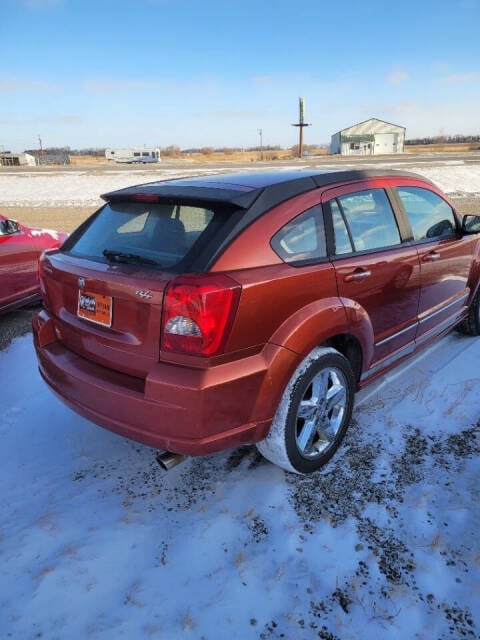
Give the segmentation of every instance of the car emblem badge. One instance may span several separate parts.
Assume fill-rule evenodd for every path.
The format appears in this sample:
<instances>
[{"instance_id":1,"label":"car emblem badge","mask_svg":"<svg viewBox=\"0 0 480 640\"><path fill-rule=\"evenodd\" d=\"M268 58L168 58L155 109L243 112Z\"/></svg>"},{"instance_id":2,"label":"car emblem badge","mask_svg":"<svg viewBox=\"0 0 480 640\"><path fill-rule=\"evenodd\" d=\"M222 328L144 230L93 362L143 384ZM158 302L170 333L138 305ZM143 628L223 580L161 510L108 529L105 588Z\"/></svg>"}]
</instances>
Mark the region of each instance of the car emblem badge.
<instances>
[{"instance_id":1,"label":"car emblem badge","mask_svg":"<svg viewBox=\"0 0 480 640\"><path fill-rule=\"evenodd\" d=\"M79 288L83 289L85 286L85 279L83 277L79 277L78 280L78 284Z\"/></svg>"},{"instance_id":2,"label":"car emblem badge","mask_svg":"<svg viewBox=\"0 0 480 640\"><path fill-rule=\"evenodd\" d=\"M142 290L138 289L140 290L136 290L135 294L144 299L150 299L152 298L152 294L150 291L146 290Z\"/></svg>"}]
</instances>

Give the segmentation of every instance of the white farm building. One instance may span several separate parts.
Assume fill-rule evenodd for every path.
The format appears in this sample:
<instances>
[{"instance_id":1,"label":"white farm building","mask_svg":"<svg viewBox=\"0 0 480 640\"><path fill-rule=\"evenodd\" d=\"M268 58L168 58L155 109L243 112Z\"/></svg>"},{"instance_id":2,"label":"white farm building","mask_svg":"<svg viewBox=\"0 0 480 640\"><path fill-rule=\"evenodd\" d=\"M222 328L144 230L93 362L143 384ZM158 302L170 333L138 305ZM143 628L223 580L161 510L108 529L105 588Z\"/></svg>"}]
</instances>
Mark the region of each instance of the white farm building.
<instances>
[{"instance_id":1,"label":"white farm building","mask_svg":"<svg viewBox=\"0 0 480 640\"><path fill-rule=\"evenodd\" d=\"M404 151L405 131L405 127L386 122L375 118L372 118L368 120L344 129L331 136L331 153L345 155L370 155L402 153Z\"/></svg>"}]
</instances>

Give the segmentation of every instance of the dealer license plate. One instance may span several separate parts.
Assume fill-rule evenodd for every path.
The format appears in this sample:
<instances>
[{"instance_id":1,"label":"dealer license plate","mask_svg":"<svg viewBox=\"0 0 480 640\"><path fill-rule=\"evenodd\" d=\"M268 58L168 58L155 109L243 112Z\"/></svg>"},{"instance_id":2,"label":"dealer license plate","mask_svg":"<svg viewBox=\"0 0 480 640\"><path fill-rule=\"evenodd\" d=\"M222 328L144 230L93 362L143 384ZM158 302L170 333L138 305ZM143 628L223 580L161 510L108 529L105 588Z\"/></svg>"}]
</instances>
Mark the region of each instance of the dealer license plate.
<instances>
[{"instance_id":1,"label":"dealer license plate","mask_svg":"<svg viewBox=\"0 0 480 640\"><path fill-rule=\"evenodd\" d=\"M110 327L112 322L112 297L83 291L79 291L77 315L90 321L99 324Z\"/></svg>"}]
</instances>

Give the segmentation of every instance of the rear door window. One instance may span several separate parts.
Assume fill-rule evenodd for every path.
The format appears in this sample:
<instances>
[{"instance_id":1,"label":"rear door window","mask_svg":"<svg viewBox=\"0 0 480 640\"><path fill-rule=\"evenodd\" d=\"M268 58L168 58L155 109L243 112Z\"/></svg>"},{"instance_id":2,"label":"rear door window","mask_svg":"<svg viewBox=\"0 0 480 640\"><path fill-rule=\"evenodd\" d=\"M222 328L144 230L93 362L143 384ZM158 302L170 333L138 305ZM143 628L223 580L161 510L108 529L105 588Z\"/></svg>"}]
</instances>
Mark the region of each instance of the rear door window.
<instances>
[{"instance_id":1,"label":"rear door window","mask_svg":"<svg viewBox=\"0 0 480 640\"><path fill-rule=\"evenodd\" d=\"M388 198L383 189L372 189L353 193L340 197L335 201L331 202L331 207L335 238L336 251L337 255L351 251L361 251L377 249L400 245L401 238L394 214Z\"/></svg>"},{"instance_id":2,"label":"rear door window","mask_svg":"<svg viewBox=\"0 0 480 640\"><path fill-rule=\"evenodd\" d=\"M182 261L211 223L215 215L214 211L204 207L180 204L129 202L109 202L104 207L79 234L73 234L73 241L67 246L71 254L115 262L125 262L170 268Z\"/></svg>"}]
</instances>

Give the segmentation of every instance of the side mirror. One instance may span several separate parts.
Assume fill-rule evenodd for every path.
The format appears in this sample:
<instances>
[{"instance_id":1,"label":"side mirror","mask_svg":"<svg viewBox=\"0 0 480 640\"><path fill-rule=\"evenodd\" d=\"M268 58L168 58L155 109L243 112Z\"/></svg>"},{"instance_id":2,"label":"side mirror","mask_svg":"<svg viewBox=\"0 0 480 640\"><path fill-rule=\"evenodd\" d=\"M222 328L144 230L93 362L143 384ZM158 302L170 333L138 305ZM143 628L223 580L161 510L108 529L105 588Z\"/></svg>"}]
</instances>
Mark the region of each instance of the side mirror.
<instances>
[{"instance_id":1,"label":"side mirror","mask_svg":"<svg viewBox=\"0 0 480 640\"><path fill-rule=\"evenodd\" d=\"M472 234L480 232L480 215L472 215L464 215L462 219L462 230L464 234Z\"/></svg>"},{"instance_id":2,"label":"side mirror","mask_svg":"<svg viewBox=\"0 0 480 640\"><path fill-rule=\"evenodd\" d=\"M426 237L429 238L443 237L452 235L454 230L451 221L447 219L444 219L435 224L426 231Z\"/></svg>"}]
</instances>

